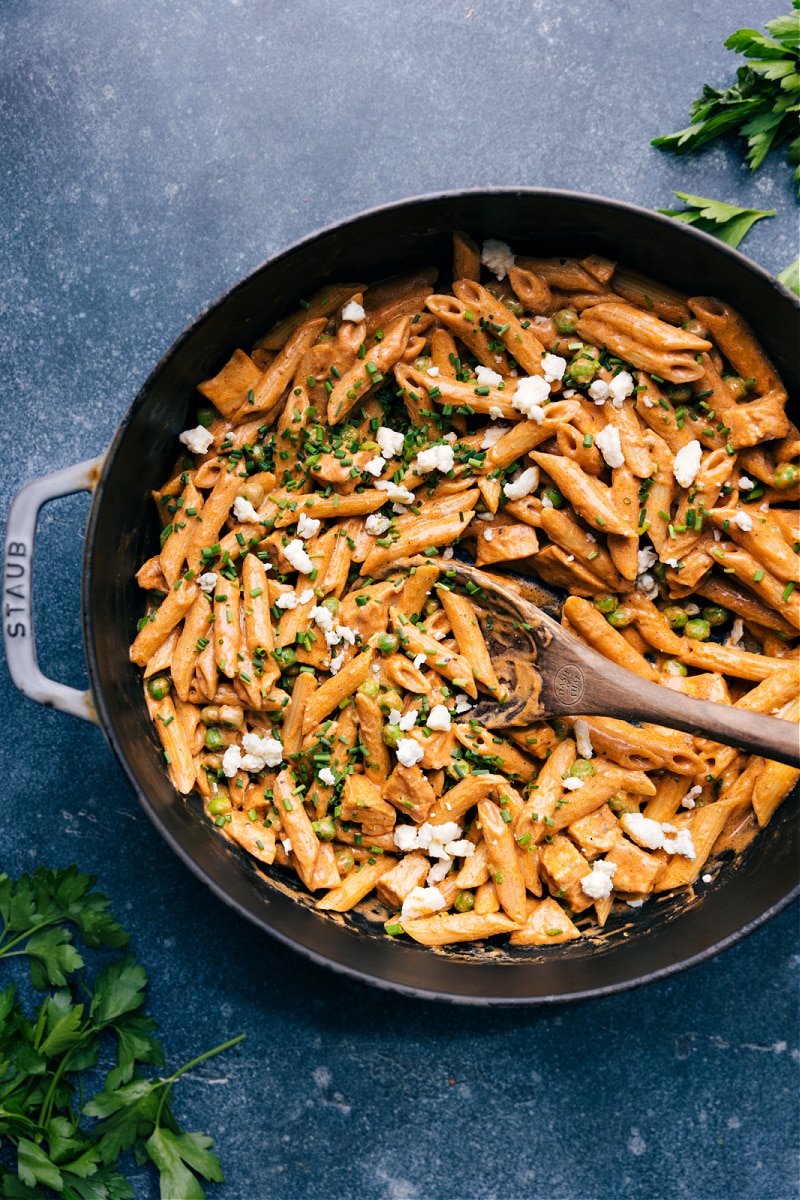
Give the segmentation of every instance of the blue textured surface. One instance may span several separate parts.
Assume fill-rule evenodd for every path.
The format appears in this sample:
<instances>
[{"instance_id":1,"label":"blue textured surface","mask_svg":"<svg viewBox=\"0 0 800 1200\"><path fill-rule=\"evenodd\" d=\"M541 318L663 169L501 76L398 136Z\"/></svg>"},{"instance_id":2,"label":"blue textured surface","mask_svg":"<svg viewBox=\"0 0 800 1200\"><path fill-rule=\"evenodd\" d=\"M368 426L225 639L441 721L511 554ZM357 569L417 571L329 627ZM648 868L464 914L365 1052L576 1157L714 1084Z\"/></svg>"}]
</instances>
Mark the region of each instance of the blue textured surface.
<instances>
[{"instance_id":1,"label":"blue textured surface","mask_svg":"<svg viewBox=\"0 0 800 1200\"><path fill-rule=\"evenodd\" d=\"M569 0L440 0L397 3L239 0L5 0L0 31L0 443L2 514L23 482L103 451L141 383L186 322L232 282L289 241L362 207L447 187L524 184L571 188L669 208L672 187L780 212L751 231L743 249L772 272L797 255L797 210L789 170L779 156L752 178L730 146L684 160L653 151L648 139L686 124L686 110L704 81L725 84L737 64L721 43L733 27L761 24L789 5L758 0ZM798 934L796 906L722 957L664 983L620 997L539 1012L459 1011L375 992L313 966L232 916L171 854L141 813L98 730L22 700L2 670L2 869L74 862L98 874L151 977L150 1004L174 1065L243 1029L248 1041L183 1080L175 1107L187 1125L217 1137L227 1181L211 1191L222 1200L542 1198L787 1200L798 1196ZM85 681L78 618L80 548L88 501L73 497L46 509L36 549L37 631L42 662L54 678ZM141 1200L158 1195L154 1176L143 1170L134 1181Z\"/></svg>"}]
</instances>

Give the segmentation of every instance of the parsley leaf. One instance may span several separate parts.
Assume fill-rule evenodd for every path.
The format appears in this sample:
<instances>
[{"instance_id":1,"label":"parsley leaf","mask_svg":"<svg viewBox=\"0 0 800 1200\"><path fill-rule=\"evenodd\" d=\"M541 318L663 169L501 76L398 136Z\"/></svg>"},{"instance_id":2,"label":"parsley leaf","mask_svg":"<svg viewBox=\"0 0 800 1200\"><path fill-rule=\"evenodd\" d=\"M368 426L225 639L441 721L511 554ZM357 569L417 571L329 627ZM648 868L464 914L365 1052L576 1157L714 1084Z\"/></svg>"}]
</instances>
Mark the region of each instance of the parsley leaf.
<instances>
[{"instance_id":1,"label":"parsley leaf","mask_svg":"<svg viewBox=\"0 0 800 1200\"><path fill-rule=\"evenodd\" d=\"M95 879L70 867L63 871L40 870L16 880L0 874L0 960L7 971L13 958L26 957L34 986L47 994L32 1016L25 1013L12 981L0 993L0 1155L9 1146L16 1154L16 1171L7 1169L11 1157L4 1153L0 1173L0 1199L45 1200L55 1192L64 1200L134 1200L134 1191L116 1167L120 1154L131 1148L140 1167L149 1160L159 1169L161 1197L203 1200L202 1180L222 1181L219 1160L210 1151L212 1140L201 1133L181 1131L170 1105L172 1088L182 1075L210 1057L239 1043L244 1034L204 1053L166 1078L143 1079L137 1069L143 1064L162 1065L164 1060L154 1021L143 1012L147 976L131 952L104 964L93 980L72 938L76 930L89 948L124 946L130 938L108 911L109 900L94 889ZM87 1083L102 1087L86 1102ZM110 1062L112 1048L117 1047L114 1067L101 1069Z\"/></svg>"},{"instance_id":2,"label":"parsley leaf","mask_svg":"<svg viewBox=\"0 0 800 1200\"><path fill-rule=\"evenodd\" d=\"M676 191L672 193L690 207L682 210L659 209L658 211L683 223L691 224L702 230L715 236L733 248L737 247L743 238L755 222L765 217L774 216L777 210L760 210L741 208L716 200Z\"/></svg>"},{"instance_id":3,"label":"parsley leaf","mask_svg":"<svg viewBox=\"0 0 800 1200\"><path fill-rule=\"evenodd\" d=\"M797 259L777 275L777 280L800 297L800 258Z\"/></svg>"},{"instance_id":4,"label":"parsley leaf","mask_svg":"<svg viewBox=\"0 0 800 1200\"><path fill-rule=\"evenodd\" d=\"M692 103L689 111L692 122L689 126L674 133L653 139L652 146L682 154L694 151L728 132L735 132L747 142L746 157L752 171L756 170L769 152L791 139L787 156L790 163L800 164L800 139L798 128L800 106L800 0L792 0L794 12L765 23L770 37L751 29L738 29L724 43L727 49L746 56L746 64L737 69L737 82L723 91L704 84L701 96ZM799 164L793 177L800 182Z\"/></svg>"}]
</instances>

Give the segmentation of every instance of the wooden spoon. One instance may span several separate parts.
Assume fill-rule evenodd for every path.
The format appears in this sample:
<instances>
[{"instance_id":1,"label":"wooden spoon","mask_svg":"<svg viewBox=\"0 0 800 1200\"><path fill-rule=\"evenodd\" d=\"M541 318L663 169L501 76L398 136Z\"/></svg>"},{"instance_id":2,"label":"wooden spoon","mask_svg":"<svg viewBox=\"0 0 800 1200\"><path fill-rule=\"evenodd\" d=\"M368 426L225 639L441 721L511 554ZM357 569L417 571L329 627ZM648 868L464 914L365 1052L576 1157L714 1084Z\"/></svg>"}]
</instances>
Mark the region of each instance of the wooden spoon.
<instances>
[{"instance_id":1,"label":"wooden spoon","mask_svg":"<svg viewBox=\"0 0 800 1200\"><path fill-rule=\"evenodd\" d=\"M694 698L647 680L607 660L495 576L454 559L440 569L482 588L482 594L471 594L498 678L510 693L505 703L481 702L471 712L486 728L520 727L548 717L592 715L615 717L638 725L646 721L733 746L794 766L800 766L800 728L792 722ZM483 603L491 596L491 609Z\"/></svg>"}]
</instances>

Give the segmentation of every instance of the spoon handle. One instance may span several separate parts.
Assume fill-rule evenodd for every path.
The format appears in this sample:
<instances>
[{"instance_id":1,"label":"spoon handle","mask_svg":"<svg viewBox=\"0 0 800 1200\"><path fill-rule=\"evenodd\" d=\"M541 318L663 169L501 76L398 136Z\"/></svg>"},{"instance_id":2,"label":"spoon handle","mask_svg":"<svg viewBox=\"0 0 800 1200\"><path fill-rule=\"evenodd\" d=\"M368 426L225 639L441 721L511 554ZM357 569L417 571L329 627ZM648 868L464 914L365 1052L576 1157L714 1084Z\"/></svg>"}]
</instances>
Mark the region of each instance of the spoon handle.
<instances>
[{"instance_id":1,"label":"spoon handle","mask_svg":"<svg viewBox=\"0 0 800 1200\"><path fill-rule=\"evenodd\" d=\"M705 700L700 700L633 675L586 648L579 669L585 683L585 693L574 702L565 688L557 689L559 715L576 714L609 716L638 724L644 721L684 731L692 735L739 747L752 753L796 767L800 767L800 728L793 722Z\"/></svg>"}]
</instances>

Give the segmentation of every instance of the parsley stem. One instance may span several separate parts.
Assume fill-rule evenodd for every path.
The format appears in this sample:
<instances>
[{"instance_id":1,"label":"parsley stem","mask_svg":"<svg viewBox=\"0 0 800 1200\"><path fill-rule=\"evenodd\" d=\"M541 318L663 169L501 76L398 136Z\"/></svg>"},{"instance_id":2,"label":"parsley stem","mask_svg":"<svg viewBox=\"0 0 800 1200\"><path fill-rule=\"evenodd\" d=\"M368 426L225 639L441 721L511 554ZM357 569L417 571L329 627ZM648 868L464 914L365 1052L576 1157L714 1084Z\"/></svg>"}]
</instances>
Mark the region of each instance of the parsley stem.
<instances>
[{"instance_id":1,"label":"parsley stem","mask_svg":"<svg viewBox=\"0 0 800 1200\"><path fill-rule=\"evenodd\" d=\"M155 1118L155 1126L157 1130L160 1126L160 1117L163 1106L175 1082L185 1073L206 1060L229 1049L245 1039L247 1034L243 1033L207 1051L189 1062L168 1077L153 1084L154 1090L159 1087L164 1087L159 1103Z\"/></svg>"}]
</instances>

